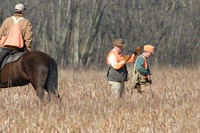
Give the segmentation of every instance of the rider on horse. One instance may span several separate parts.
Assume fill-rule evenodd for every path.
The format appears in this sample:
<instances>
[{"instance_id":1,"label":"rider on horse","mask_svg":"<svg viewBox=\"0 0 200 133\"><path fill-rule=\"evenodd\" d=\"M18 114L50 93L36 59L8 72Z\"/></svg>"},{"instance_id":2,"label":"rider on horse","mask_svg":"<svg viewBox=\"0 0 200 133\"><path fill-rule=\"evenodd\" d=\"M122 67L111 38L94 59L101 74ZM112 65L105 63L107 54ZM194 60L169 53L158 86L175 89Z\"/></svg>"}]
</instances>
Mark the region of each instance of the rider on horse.
<instances>
[{"instance_id":1,"label":"rider on horse","mask_svg":"<svg viewBox=\"0 0 200 133\"><path fill-rule=\"evenodd\" d=\"M1 64L4 58L8 55L14 50L21 51L31 51L32 42L33 38L32 26L29 20L28 20L23 17L24 13L24 9L25 11L26 9L23 4L17 4L15 7L15 12L13 16L6 19L3 23L0 29L0 64ZM13 39L18 37L20 36L21 36L22 43L19 47L18 45L20 40L20 38L19 37L16 41ZM15 42L15 43L9 43L7 42L11 40ZM16 25L17 22L17 27ZM14 27L15 24L15 29ZM17 37L15 37L16 35Z\"/></svg>"}]
</instances>

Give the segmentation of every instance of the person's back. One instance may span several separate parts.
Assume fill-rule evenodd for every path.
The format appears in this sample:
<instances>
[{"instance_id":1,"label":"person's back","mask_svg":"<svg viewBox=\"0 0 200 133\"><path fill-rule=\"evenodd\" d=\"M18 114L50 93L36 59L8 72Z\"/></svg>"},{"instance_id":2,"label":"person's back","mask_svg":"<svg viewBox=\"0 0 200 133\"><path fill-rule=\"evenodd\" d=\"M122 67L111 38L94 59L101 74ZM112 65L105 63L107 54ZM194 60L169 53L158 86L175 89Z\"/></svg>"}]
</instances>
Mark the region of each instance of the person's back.
<instances>
[{"instance_id":1,"label":"person's back","mask_svg":"<svg viewBox=\"0 0 200 133\"><path fill-rule=\"evenodd\" d=\"M19 21L24 19L25 18L21 17L18 19L16 19L13 15L12 17L14 21L10 28L8 33L7 34L7 35L2 36L1 43L3 47L10 46L16 47L18 48L22 48L24 47L24 43L20 28Z\"/></svg>"},{"instance_id":2,"label":"person's back","mask_svg":"<svg viewBox=\"0 0 200 133\"><path fill-rule=\"evenodd\" d=\"M31 51L32 42L33 38L32 25L29 20L23 18L24 13L24 9L25 11L26 9L23 4L17 4L15 7L15 14L11 17L7 18L3 23L0 29L0 62L1 63L6 55L8 55L12 50L25 51ZM21 47L16 47L16 44L4 45L2 40L4 39L9 32L9 31L11 27L14 22L14 19L12 17L16 18L16 20L20 19L21 19L21 20L18 22L20 27L20 31L22 36L24 47L20 48Z\"/></svg>"}]
</instances>

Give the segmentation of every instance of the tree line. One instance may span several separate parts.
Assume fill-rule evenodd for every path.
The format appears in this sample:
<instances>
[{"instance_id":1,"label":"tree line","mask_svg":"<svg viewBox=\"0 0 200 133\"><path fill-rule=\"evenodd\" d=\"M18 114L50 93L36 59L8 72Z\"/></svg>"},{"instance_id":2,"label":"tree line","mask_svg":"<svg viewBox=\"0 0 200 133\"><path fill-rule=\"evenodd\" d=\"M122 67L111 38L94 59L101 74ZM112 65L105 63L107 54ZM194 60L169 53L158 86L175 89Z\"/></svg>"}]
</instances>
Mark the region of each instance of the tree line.
<instances>
[{"instance_id":1,"label":"tree line","mask_svg":"<svg viewBox=\"0 0 200 133\"><path fill-rule=\"evenodd\" d=\"M134 0L57 0L26 0L20 1L6 0L2 0L0 6L0 24L8 17L14 13L14 6L21 1L27 8L24 16L31 21L33 26L34 36L33 49L42 51L53 57L61 67L75 67L73 68L96 66L105 67L105 59L108 53L113 47L112 43L114 39L120 37L124 39L127 45L123 53L128 54L138 46L141 45L153 37L156 38L150 43L156 47L156 54L150 62L156 65L187 66L196 65L200 59L198 53L200 50L200 4L199 0L146 0L142 1Z\"/></svg>"}]
</instances>

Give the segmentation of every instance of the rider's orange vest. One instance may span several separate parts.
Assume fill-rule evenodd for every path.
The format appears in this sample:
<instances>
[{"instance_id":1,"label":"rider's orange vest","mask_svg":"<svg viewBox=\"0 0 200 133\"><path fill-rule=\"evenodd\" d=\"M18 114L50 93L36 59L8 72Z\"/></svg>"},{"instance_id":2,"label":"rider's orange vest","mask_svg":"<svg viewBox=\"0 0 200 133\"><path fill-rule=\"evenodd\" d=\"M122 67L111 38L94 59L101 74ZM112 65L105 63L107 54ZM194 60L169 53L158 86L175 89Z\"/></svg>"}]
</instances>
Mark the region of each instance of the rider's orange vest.
<instances>
[{"instance_id":1,"label":"rider's orange vest","mask_svg":"<svg viewBox=\"0 0 200 133\"><path fill-rule=\"evenodd\" d=\"M16 19L13 15L12 17L14 21L13 24L12 24L10 29L8 33L6 35L2 36L1 42L3 47L6 46L11 46L19 48L22 48L24 46L24 42L21 34L20 27L18 22L23 19L25 18L22 17L18 19Z\"/></svg>"}]
</instances>

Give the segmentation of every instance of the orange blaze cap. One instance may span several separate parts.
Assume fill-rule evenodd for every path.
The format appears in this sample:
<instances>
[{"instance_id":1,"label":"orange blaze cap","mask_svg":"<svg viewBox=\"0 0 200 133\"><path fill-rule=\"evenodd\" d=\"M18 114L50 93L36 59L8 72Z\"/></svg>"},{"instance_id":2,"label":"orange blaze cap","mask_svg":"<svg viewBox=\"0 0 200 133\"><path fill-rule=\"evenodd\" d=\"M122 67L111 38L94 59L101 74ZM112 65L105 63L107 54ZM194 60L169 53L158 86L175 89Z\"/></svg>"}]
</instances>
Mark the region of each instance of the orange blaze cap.
<instances>
[{"instance_id":1,"label":"orange blaze cap","mask_svg":"<svg viewBox=\"0 0 200 133\"><path fill-rule=\"evenodd\" d=\"M147 51L152 53L153 55L154 53L154 47L152 45L148 44L144 46L144 51Z\"/></svg>"}]
</instances>

